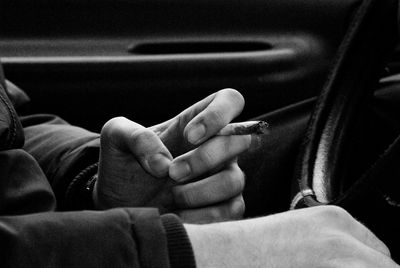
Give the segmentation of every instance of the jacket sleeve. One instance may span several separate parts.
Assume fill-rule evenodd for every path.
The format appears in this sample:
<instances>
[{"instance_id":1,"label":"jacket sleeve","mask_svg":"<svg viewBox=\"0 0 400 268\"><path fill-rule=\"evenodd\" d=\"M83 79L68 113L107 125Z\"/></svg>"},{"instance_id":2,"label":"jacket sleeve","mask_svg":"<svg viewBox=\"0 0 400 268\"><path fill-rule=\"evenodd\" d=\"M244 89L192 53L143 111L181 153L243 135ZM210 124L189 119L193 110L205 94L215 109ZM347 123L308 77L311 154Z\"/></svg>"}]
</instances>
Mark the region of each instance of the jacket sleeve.
<instances>
[{"instance_id":1,"label":"jacket sleeve","mask_svg":"<svg viewBox=\"0 0 400 268\"><path fill-rule=\"evenodd\" d=\"M181 223L175 215L164 215L160 217L157 210L152 208L124 208L102 211L88 211L54 212L55 202L51 187L36 160L24 150L20 149L1 150L0 155L0 257L1 267L178 267L180 257L190 265L182 267L195 267L194 259L189 240Z\"/></svg>"},{"instance_id":2,"label":"jacket sleeve","mask_svg":"<svg viewBox=\"0 0 400 268\"><path fill-rule=\"evenodd\" d=\"M194 259L189 240L182 224L175 215L159 215L157 210L152 208L124 208L102 211L84 211L56 212L55 197L61 197L71 180L87 165L97 161L99 149L99 139L97 134L69 125L57 117L44 115L26 117L22 121L25 128L26 142L24 149L17 146L5 147L0 150L0 267L175 267L179 255L190 264L182 267L194 267Z\"/></svg>"},{"instance_id":3,"label":"jacket sleeve","mask_svg":"<svg viewBox=\"0 0 400 268\"><path fill-rule=\"evenodd\" d=\"M91 132L81 128L70 125L60 118L53 115L40 114L23 117L21 119L25 134L25 142L24 149L35 158L45 174L55 194L58 204L59 209L63 207L63 202L65 195L67 189L74 177L87 167L97 162L99 155L99 134Z\"/></svg>"},{"instance_id":4,"label":"jacket sleeve","mask_svg":"<svg viewBox=\"0 0 400 268\"><path fill-rule=\"evenodd\" d=\"M58 266L66 259L71 259L67 266L91 267L91 265L98 267L122 267L126 266L135 267L180 267L190 268L196 266L193 252L190 241L180 220L176 215L171 214L159 216L157 209L141 208L133 208L96 212L89 211L34 215L34 220L26 218L20 218L17 224L22 226L21 232L26 231L30 235L31 228L36 228L32 238L21 242L37 241L45 247L37 247L37 257L49 251L46 246L50 247L55 257L48 262L39 262L47 259L40 256L38 262L42 265ZM49 180L42 185L50 184L56 194L57 199L61 201L70 182L81 170L97 161L99 153L99 135L77 127L72 126L57 117L49 115L35 115L21 119L25 130L25 149L35 158ZM54 227L54 236L61 238L53 241L46 233ZM85 258L86 254L88 259L84 265L79 261L80 257ZM20 233L14 240L28 235ZM32 224L36 220L44 223ZM34 237L42 234L44 238ZM56 250L51 244L55 242ZM72 244L64 242L72 240Z\"/></svg>"},{"instance_id":5,"label":"jacket sleeve","mask_svg":"<svg viewBox=\"0 0 400 268\"><path fill-rule=\"evenodd\" d=\"M130 209L126 208L103 211L57 212L49 212L16 216L0 216L0 240L2 250L0 252L2 267L143 267L169 267L167 244L163 226L156 210L152 209Z\"/></svg>"},{"instance_id":6,"label":"jacket sleeve","mask_svg":"<svg viewBox=\"0 0 400 268\"><path fill-rule=\"evenodd\" d=\"M54 198L51 188L44 175L34 158L22 149L1 150L0 155L0 257L1 267L169 267L168 246L166 232L157 210L149 208L130 208L99 211L54 212ZM178 228L184 228L178 223Z\"/></svg>"}]
</instances>

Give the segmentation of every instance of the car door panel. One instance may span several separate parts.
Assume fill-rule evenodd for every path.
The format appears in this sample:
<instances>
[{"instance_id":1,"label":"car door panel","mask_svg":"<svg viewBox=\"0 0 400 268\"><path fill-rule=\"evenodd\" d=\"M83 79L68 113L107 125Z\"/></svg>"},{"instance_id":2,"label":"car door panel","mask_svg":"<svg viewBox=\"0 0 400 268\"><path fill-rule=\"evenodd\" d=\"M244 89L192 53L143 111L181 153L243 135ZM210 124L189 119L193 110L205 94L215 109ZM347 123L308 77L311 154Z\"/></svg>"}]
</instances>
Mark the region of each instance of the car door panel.
<instances>
[{"instance_id":1,"label":"car door panel","mask_svg":"<svg viewBox=\"0 0 400 268\"><path fill-rule=\"evenodd\" d=\"M108 0L94 1L90 0L34 1L20 0L8 1L2 0L0 6L1 27L0 32L0 55L7 77L27 91L32 100L31 112L53 112L72 122L98 131L104 121L114 116L123 115L146 126L169 118L190 104L221 88L231 87L239 90L246 98L246 108L239 119L246 119L312 96L320 90L329 66L355 8L361 1L309 0L255 0L217 1L195 0L191 1L173 0Z\"/></svg>"}]
</instances>

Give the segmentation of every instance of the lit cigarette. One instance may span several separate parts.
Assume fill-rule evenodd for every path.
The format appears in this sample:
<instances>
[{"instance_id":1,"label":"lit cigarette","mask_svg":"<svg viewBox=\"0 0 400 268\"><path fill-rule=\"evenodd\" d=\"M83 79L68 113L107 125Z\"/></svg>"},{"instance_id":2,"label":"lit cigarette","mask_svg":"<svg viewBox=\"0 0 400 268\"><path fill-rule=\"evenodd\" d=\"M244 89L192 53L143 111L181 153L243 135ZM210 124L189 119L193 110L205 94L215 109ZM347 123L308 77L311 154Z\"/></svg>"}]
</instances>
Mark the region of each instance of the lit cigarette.
<instances>
[{"instance_id":1,"label":"lit cigarette","mask_svg":"<svg viewBox=\"0 0 400 268\"><path fill-rule=\"evenodd\" d=\"M268 127L269 127L268 123L264 121L246 121L248 122L235 123L229 124L222 129L217 133L217 136L239 135L249 135L251 134L256 135L267 134L269 131Z\"/></svg>"}]
</instances>

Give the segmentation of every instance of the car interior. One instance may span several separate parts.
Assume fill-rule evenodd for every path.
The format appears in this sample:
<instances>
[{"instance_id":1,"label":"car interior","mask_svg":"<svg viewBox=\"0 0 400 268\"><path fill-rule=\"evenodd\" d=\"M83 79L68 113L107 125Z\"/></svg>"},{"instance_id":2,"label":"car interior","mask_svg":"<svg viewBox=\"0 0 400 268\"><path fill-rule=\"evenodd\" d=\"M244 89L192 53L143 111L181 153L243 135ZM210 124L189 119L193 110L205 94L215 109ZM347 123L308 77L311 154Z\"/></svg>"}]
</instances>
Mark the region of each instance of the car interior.
<instances>
[{"instance_id":1,"label":"car interior","mask_svg":"<svg viewBox=\"0 0 400 268\"><path fill-rule=\"evenodd\" d=\"M315 96L322 86L330 63L345 31L348 18L359 1L355 0L341 1L297 0L285 1L277 0L267 1L251 0L247 1L201 0L188 1L174 0L134 0L69 0L53 1L1 0L0 5L0 15L2 22L0 33L0 55L7 79L24 89L32 100L28 111L42 113L56 113L71 123L98 131L106 120L114 116L123 115L146 126L160 122L171 117L184 108L217 90L224 88L235 88L242 93L246 101L246 107L238 120L248 119L298 101Z\"/></svg>"},{"instance_id":2,"label":"car interior","mask_svg":"<svg viewBox=\"0 0 400 268\"><path fill-rule=\"evenodd\" d=\"M124 116L145 126L150 126L169 119L187 107L219 89L235 88L244 96L246 103L243 113L235 120L247 120L319 96L351 20L363 0L193 0L189 1L177 0L0 0L0 57L6 77L29 95L31 102L21 109L19 113L50 113L58 115L70 123L98 132L106 121L116 116ZM400 46L395 47L381 75L382 81L397 82L400 78L396 75L400 70Z\"/></svg>"}]
</instances>

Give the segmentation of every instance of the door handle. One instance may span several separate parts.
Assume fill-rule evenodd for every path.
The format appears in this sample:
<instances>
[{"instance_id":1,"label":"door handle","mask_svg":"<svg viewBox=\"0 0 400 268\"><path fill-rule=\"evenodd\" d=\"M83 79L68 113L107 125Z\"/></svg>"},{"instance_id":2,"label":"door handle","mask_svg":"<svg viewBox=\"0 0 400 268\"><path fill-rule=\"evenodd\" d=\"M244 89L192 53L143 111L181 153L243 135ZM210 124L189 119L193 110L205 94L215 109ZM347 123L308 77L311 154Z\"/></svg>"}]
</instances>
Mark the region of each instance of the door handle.
<instances>
[{"instance_id":1,"label":"door handle","mask_svg":"<svg viewBox=\"0 0 400 268\"><path fill-rule=\"evenodd\" d=\"M128 47L128 52L132 54L141 55L155 55L178 54L199 54L218 53L239 52L243 52L258 51L267 50L272 48L271 44L266 42L252 41L183 41L178 42L163 42L145 43L133 44Z\"/></svg>"},{"instance_id":2,"label":"door handle","mask_svg":"<svg viewBox=\"0 0 400 268\"><path fill-rule=\"evenodd\" d=\"M227 74L231 75L235 73L242 74L250 73L257 74L273 71L282 71L292 67L297 55L296 47L288 45L274 46L267 42L253 41L203 41L193 42L160 42L136 44L129 46L128 51L131 54L140 57L148 57L149 62L154 64L147 67L159 69L156 67L168 66L169 72L190 73L198 71L206 71L221 74Z\"/></svg>"},{"instance_id":3,"label":"door handle","mask_svg":"<svg viewBox=\"0 0 400 268\"><path fill-rule=\"evenodd\" d=\"M254 75L259 76L267 74L272 75L288 74L295 70L300 64L304 65L306 60L311 58L309 49L296 42L284 42L272 44L264 42L241 41L237 42L227 42L179 42L143 43L129 47L129 53L112 56L61 56L39 57L2 57L3 64L8 70L33 73L70 72L84 72L89 74L92 70L96 73L100 70L111 73L131 75L141 77L155 77L182 76L186 77L202 75L211 76L233 76Z\"/></svg>"}]
</instances>

